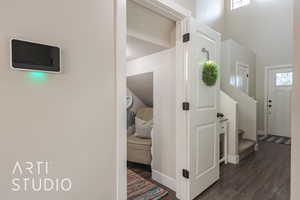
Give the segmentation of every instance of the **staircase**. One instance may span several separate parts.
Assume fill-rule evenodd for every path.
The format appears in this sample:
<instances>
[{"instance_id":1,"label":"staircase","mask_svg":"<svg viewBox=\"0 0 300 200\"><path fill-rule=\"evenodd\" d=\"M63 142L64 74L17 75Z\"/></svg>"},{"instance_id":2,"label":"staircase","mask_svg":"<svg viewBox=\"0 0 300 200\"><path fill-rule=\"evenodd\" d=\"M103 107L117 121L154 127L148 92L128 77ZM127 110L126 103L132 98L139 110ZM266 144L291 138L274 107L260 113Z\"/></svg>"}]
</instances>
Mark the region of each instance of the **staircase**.
<instances>
[{"instance_id":1,"label":"staircase","mask_svg":"<svg viewBox=\"0 0 300 200\"><path fill-rule=\"evenodd\" d=\"M227 40L222 43L222 52L221 85L222 93L226 93L221 95L221 112L225 114L225 117L229 119L228 140L228 157L229 163L236 164L257 149L257 101L246 93L237 87L238 80L238 76L235 71L237 61L238 62L243 62L245 55L255 57L255 54L232 40ZM247 58L244 63L255 66L254 58L251 62ZM255 81L250 78L250 82Z\"/></svg>"},{"instance_id":2,"label":"staircase","mask_svg":"<svg viewBox=\"0 0 300 200\"><path fill-rule=\"evenodd\" d=\"M242 160L251 154L255 152L256 141L244 138L245 132L244 130L239 129L238 132L238 148L239 158L240 162Z\"/></svg>"},{"instance_id":3,"label":"staircase","mask_svg":"<svg viewBox=\"0 0 300 200\"><path fill-rule=\"evenodd\" d=\"M232 88L231 90L227 90L236 98L234 98L228 95L222 91L220 93L220 112L222 112L228 120L228 131L227 129L228 137L228 162L233 164L237 164L243 159L252 153L257 150L257 139L256 128L257 104L254 100L243 93Z\"/></svg>"}]
</instances>

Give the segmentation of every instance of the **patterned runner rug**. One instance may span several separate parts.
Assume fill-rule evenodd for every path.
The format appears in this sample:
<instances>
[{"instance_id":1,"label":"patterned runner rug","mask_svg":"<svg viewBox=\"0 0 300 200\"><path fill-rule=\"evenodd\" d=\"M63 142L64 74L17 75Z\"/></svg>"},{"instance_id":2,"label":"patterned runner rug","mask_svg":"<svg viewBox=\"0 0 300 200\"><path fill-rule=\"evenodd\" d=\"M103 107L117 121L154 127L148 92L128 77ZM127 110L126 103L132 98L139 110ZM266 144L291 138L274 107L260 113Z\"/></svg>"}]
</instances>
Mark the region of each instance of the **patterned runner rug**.
<instances>
[{"instance_id":1,"label":"patterned runner rug","mask_svg":"<svg viewBox=\"0 0 300 200\"><path fill-rule=\"evenodd\" d=\"M168 191L167 191L160 187L146 180L134 172L128 169L127 172L127 182L128 180L127 190L128 200L160 200L160 199L168 194Z\"/></svg>"},{"instance_id":2,"label":"patterned runner rug","mask_svg":"<svg viewBox=\"0 0 300 200\"><path fill-rule=\"evenodd\" d=\"M280 144L291 145L291 138L279 136L271 135L259 135L258 138L259 142L264 142L273 143Z\"/></svg>"}]
</instances>

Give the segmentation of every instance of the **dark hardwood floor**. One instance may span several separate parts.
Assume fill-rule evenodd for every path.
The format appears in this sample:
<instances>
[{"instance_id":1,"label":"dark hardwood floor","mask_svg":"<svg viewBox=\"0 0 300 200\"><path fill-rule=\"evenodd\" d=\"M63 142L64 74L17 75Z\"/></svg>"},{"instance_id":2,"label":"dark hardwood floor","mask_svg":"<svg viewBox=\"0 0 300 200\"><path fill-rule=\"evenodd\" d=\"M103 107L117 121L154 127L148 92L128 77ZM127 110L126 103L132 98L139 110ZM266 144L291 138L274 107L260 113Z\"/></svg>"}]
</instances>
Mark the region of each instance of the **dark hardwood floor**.
<instances>
[{"instance_id":1,"label":"dark hardwood floor","mask_svg":"<svg viewBox=\"0 0 300 200\"><path fill-rule=\"evenodd\" d=\"M290 200L290 153L291 149L290 146L270 143L261 143L259 147L259 151L243 160L238 166L232 165L223 165L221 168L221 178L218 182L197 198L197 200L264 200Z\"/></svg>"},{"instance_id":2,"label":"dark hardwood floor","mask_svg":"<svg viewBox=\"0 0 300 200\"><path fill-rule=\"evenodd\" d=\"M259 147L259 151L251 155L245 159L238 165L221 165L221 176L220 180L194 200L290 200L290 153L291 149L289 145L285 145L269 143L261 143ZM151 181L151 170L146 171L139 168L129 167L147 179ZM176 200L175 192L168 189L169 195L161 200Z\"/></svg>"}]
</instances>

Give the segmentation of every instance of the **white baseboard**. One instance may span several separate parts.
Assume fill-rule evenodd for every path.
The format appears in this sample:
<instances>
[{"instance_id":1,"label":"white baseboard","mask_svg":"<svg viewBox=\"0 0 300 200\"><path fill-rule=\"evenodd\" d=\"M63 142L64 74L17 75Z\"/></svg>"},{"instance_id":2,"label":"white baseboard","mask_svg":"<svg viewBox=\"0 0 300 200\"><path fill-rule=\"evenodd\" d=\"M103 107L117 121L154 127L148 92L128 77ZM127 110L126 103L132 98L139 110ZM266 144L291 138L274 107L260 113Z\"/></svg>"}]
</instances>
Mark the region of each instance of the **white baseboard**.
<instances>
[{"instance_id":1,"label":"white baseboard","mask_svg":"<svg viewBox=\"0 0 300 200\"><path fill-rule=\"evenodd\" d=\"M157 171L152 169L152 179L161 184L173 190L174 191L176 191L176 179L170 177Z\"/></svg>"},{"instance_id":2,"label":"white baseboard","mask_svg":"<svg viewBox=\"0 0 300 200\"><path fill-rule=\"evenodd\" d=\"M237 155L228 155L228 162L232 164L239 164L239 156Z\"/></svg>"},{"instance_id":3,"label":"white baseboard","mask_svg":"<svg viewBox=\"0 0 300 200\"><path fill-rule=\"evenodd\" d=\"M257 133L259 135L266 135L265 131L263 130L258 130Z\"/></svg>"}]
</instances>

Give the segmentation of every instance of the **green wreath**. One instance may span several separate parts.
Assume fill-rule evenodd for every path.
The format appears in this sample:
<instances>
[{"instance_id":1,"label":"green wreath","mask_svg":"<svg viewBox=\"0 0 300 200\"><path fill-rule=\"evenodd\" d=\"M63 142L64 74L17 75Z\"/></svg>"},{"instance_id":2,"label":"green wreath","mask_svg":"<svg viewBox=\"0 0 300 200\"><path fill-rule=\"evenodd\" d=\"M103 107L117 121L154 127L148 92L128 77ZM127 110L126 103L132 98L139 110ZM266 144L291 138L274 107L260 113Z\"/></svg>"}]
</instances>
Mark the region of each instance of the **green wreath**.
<instances>
[{"instance_id":1,"label":"green wreath","mask_svg":"<svg viewBox=\"0 0 300 200\"><path fill-rule=\"evenodd\" d=\"M215 63L211 61L208 61L203 64L203 66L202 79L204 83L208 86L214 86L216 84L218 77L218 65Z\"/></svg>"}]
</instances>

